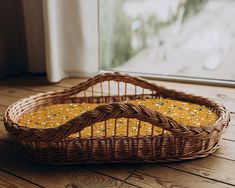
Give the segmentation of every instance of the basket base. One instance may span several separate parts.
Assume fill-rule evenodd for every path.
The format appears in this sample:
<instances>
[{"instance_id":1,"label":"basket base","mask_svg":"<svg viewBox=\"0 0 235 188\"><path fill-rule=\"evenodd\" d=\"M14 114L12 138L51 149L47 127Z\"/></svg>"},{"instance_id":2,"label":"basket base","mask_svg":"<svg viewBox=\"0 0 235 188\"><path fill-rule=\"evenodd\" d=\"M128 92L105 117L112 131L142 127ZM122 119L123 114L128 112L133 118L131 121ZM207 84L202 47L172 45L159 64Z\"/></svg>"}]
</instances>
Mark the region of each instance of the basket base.
<instances>
[{"instance_id":1,"label":"basket base","mask_svg":"<svg viewBox=\"0 0 235 188\"><path fill-rule=\"evenodd\" d=\"M199 158L203 158L213 153L222 146L222 139L221 139L205 151L202 152L194 153L190 155L186 155L182 157L177 157L179 158L172 156L173 157L168 156L167 158L158 158L152 159L154 158L144 159L146 158L141 159L131 158L127 158L123 160L118 159L118 158L114 160L110 160L106 158L105 160L81 160L77 159L73 160L69 159L61 161L57 160L58 161L52 160L43 160L35 157L25 152L22 152L20 144L16 144L15 147L17 151L17 152L22 158L26 159L35 163L43 164L58 165L67 165L86 164L103 164L122 163L159 163L174 162L186 160L190 160Z\"/></svg>"}]
</instances>

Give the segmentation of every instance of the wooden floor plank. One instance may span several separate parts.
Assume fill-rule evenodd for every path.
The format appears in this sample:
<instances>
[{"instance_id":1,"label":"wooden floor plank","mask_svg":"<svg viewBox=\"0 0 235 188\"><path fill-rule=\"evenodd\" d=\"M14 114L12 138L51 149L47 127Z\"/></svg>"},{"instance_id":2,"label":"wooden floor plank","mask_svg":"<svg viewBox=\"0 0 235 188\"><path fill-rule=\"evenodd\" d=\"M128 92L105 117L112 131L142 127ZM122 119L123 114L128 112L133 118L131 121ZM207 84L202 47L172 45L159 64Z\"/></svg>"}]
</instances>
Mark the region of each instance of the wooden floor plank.
<instances>
[{"instance_id":1,"label":"wooden floor plank","mask_svg":"<svg viewBox=\"0 0 235 188\"><path fill-rule=\"evenodd\" d=\"M139 166L135 165L122 165L117 164L113 165L103 165L89 166L87 168L105 175L114 177L115 178L120 180L124 180ZM225 158L227 157L227 153L225 152L230 151L223 148L223 147L231 146L231 144L227 144L224 146L223 144L222 148L222 150L226 150L221 152L219 150L219 155L216 154L219 158L217 157L217 163L219 162L226 165L227 164L231 162L226 160L221 158L220 157L221 157ZM4 129L2 132L1 130L1 139L3 139L9 142L11 142L11 139L5 131ZM223 171L221 171L225 169L217 169L218 174L219 173L223 173ZM210 162L210 158L206 158L202 160L206 160L209 164ZM230 158L228 159L230 159L232 154L229 154ZM206 164L203 168L207 168ZM235 174L232 174L231 172L231 176L234 176ZM218 167L216 164L215 165L215 167ZM234 143L231 143L235 145L235 141ZM212 158L213 159L216 157ZM228 172L230 173L229 170ZM228 181L231 183L229 180ZM0 127L2 127L1 125ZM234 164L235 166L235 163Z\"/></svg>"},{"instance_id":2,"label":"wooden floor plank","mask_svg":"<svg viewBox=\"0 0 235 188\"><path fill-rule=\"evenodd\" d=\"M223 135L223 138L226 139L233 141L235 141L235 125L230 125L226 131Z\"/></svg>"},{"instance_id":3,"label":"wooden floor plank","mask_svg":"<svg viewBox=\"0 0 235 188\"><path fill-rule=\"evenodd\" d=\"M6 106L1 106L0 104L0 120L3 120L3 118L5 111L7 108Z\"/></svg>"},{"instance_id":4,"label":"wooden floor plank","mask_svg":"<svg viewBox=\"0 0 235 188\"><path fill-rule=\"evenodd\" d=\"M0 82L0 139L5 142L0 141L0 168L16 175L41 186L46 187L91 187L130 187L133 185L140 187L168 187L172 186L205 187L229 187L234 184L233 175L234 177L235 145L235 93L233 88L204 86L191 84L184 84L168 82L151 81L158 84L163 85L168 88L171 88L198 95L211 98L224 105L232 112L231 117L231 125L223 136L224 140L222 147L215 153L212 156L202 159L164 165L141 165L140 169L136 171L138 165L103 165L81 166L59 167L34 164L18 157L16 151L14 150L12 140L6 132L3 126L2 117L7 106L18 99L41 92L59 90L73 86L86 80L77 78L67 79L55 84L51 84L46 80L45 76L34 77L30 76L21 76L19 77L6 79ZM93 88L96 95L100 95L99 86ZM8 161L14 161L10 164Z\"/></svg>"},{"instance_id":5,"label":"wooden floor plank","mask_svg":"<svg viewBox=\"0 0 235 188\"><path fill-rule=\"evenodd\" d=\"M102 174L113 177L116 179L120 180L124 180L139 166L137 165L132 164L130 165L122 165L112 164L110 165L95 165L89 166L91 165L86 166L86 168L99 173ZM3 125L3 123L4 122L0 121L0 140L2 140L8 143L11 143L13 147L13 140L6 131ZM18 156L16 155L16 157L20 157Z\"/></svg>"},{"instance_id":6,"label":"wooden floor plank","mask_svg":"<svg viewBox=\"0 0 235 188\"><path fill-rule=\"evenodd\" d=\"M20 99L22 98L20 97L15 97L3 95L0 94L0 102L1 106L5 106L6 107L13 103L14 102L15 102Z\"/></svg>"},{"instance_id":7,"label":"wooden floor plank","mask_svg":"<svg viewBox=\"0 0 235 188\"><path fill-rule=\"evenodd\" d=\"M176 169L194 174L196 174L203 177L208 178L226 183L228 183L234 186L235 186L235 178L234 180L235 174L235 164L234 162L229 160L223 159L213 156L208 156L208 157L200 159L187 161L174 163L167 164L165 165Z\"/></svg>"},{"instance_id":8,"label":"wooden floor plank","mask_svg":"<svg viewBox=\"0 0 235 188\"><path fill-rule=\"evenodd\" d=\"M31 87L33 86L29 86L21 87L21 88L32 91L39 93L43 92L54 91L60 91L64 89L64 87L58 87L58 86L54 84L52 85L37 86Z\"/></svg>"},{"instance_id":9,"label":"wooden floor plank","mask_svg":"<svg viewBox=\"0 0 235 188\"><path fill-rule=\"evenodd\" d=\"M200 188L204 187L209 188L225 188L234 187L217 181L215 181L205 178L197 176L184 172L173 169L160 165L142 165L140 169L138 170L127 179L126 182L142 187L148 188L163 187L187 187Z\"/></svg>"},{"instance_id":10,"label":"wooden floor plank","mask_svg":"<svg viewBox=\"0 0 235 188\"><path fill-rule=\"evenodd\" d=\"M38 94L40 92L50 91L50 89L42 87L44 88L41 91L40 89L36 91L32 90L28 90L24 89L14 88L11 87L8 89L5 88L0 91L0 106L6 106L6 107L12 104L12 103L17 101L23 98L28 97L32 95ZM58 91L58 88L57 89Z\"/></svg>"},{"instance_id":11,"label":"wooden floor plank","mask_svg":"<svg viewBox=\"0 0 235 188\"><path fill-rule=\"evenodd\" d=\"M233 141L227 140L223 140L223 142L221 148L211 155L221 157L227 159L235 161L235 142Z\"/></svg>"},{"instance_id":12,"label":"wooden floor plank","mask_svg":"<svg viewBox=\"0 0 235 188\"><path fill-rule=\"evenodd\" d=\"M233 112L235 112L235 97L234 88L216 87L207 86L191 84L184 84L180 83L166 82L154 81L152 80L151 82L170 88L179 90L178 89L180 88L180 90L189 93L193 93L193 94L211 98L215 100L220 103L224 104L227 108ZM33 77L27 76L26 78L22 77L8 80L5 80L0 82L0 86L15 87L21 89L26 89L31 91L32 92L37 92L54 91L60 89L67 88L78 84L86 80L87 79L81 79L77 78L69 79L62 80L61 82L53 84L48 83L48 82L45 77Z\"/></svg>"},{"instance_id":13,"label":"wooden floor plank","mask_svg":"<svg viewBox=\"0 0 235 188\"><path fill-rule=\"evenodd\" d=\"M57 90L63 89L65 87L61 87L61 86L54 83L49 83L46 78L46 77L31 76L27 76L25 77L21 77L11 78L5 79L0 81L0 88L5 87L17 88L22 89L38 92L43 92Z\"/></svg>"},{"instance_id":14,"label":"wooden floor plank","mask_svg":"<svg viewBox=\"0 0 235 188\"><path fill-rule=\"evenodd\" d=\"M235 125L235 113L231 113L230 116L231 114L231 119L230 123L231 125Z\"/></svg>"},{"instance_id":15,"label":"wooden floor plank","mask_svg":"<svg viewBox=\"0 0 235 188\"><path fill-rule=\"evenodd\" d=\"M4 95L7 96L17 97L18 96L23 98L24 97L30 96L31 95L35 95L37 92L32 91L20 88L6 86L2 87L4 86L0 86L0 93L3 97Z\"/></svg>"},{"instance_id":16,"label":"wooden floor plank","mask_svg":"<svg viewBox=\"0 0 235 188\"><path fill-rule=\"evenodd\" d=\"M40 188L40 186L38 186L23 180L15 176L1 170L0 171L0 188Z\"/></svg>"},{"instance_id":17,"label":"wooden floor plank","mask_svg":"<svg viewBox=\"0 0 235 188\"><path fill-rule=\"evenodd\" d=\"M138 167L140 165L136 164L106 164L104 165L91 165L87 166L87 168L108 176L110 176L110 175L115 178L123 181L128 178L130 174L134 172Z\"/></svg>"},{"instance_id":18,"label":"wooden floor plank","mask_svg":"<svg viewBox=\"0 0 235 188\"><path fill-rule=\"evenodd\" d=\"M8 106L14 102L23 98L28 97L32 95L34 95L38 93L38 92L25 89L21 88L17 88L8 86L0 86L0 106Z\"/></svg>"},{"instance_id":19,"label":"wooden floor plank","mask_svg":"<svg viewBox=\"0 0 235 188\"><path fill-rule=\"evenodd\" d=\"M1 151L0 160L0 169L4 169L6 171L14 173L16 175L28 180L29 181L42 186L50 188L72 187L97 187L95 186L104 187L135 187L133 186L113 178L88 170L83 167L78 165L65 167L36 164L21 158L20 158L12 145L0 141L0 153Z\"/></svg>"},{"instance_id":20,"label":"wooden floor plank","mask_svg":"<svg viewBox=\"0 0 235 188\"><path fill-rule=\"evenodd\" d=\"M13 139L8 133L5 129L3 121L0 121L0 140L11 143L13 142Z\"/></svg>"},{"instance_id":21,"label":"wooden floor plank","mask_svg":"<svg viewBox=\"0 0 235 188\"><path fill-rule=\"evenodd\" d=\"M86 81L88 79L84 78L68 78L64 79L61 81L55 84L58 86L64 87L66 88L75 86L81 83Z\"/></svg>"}]
</instances>

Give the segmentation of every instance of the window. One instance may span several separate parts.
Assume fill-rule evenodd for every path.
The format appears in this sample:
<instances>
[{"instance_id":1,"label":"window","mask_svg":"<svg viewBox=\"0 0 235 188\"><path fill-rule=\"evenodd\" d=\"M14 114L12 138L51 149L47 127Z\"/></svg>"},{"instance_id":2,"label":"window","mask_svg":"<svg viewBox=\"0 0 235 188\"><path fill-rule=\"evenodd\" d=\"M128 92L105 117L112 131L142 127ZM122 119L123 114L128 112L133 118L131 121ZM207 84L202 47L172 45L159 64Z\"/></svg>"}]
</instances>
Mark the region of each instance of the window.
<instances>
[{"instance_id":1,"label":"window","mask_svg":"<svg viewBox=\"0 0 235 188\"><path fill-rule=\"evenodd\" d=\"M221 80L235 83L235 24L234 20L235 16L235 1L231 0L222 0L218 1L210 0L132 0L99 0L99 7L100 58L100 68L106 70L110 70L149 74L159 76L172 76L175 78L195 78L199 79L203 78L216 81Z\"/></svg>"}]
</instances>

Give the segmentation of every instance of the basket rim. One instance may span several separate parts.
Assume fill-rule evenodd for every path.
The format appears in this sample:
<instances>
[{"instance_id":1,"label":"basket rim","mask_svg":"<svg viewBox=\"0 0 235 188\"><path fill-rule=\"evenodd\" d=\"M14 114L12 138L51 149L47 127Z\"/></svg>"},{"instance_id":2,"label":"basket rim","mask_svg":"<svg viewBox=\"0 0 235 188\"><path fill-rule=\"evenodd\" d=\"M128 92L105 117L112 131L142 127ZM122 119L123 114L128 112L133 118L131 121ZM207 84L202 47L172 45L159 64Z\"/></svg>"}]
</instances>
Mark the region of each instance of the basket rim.
<instances>
[{"instance_id":1,"label":"basket rim","mask_svg":"<svg viewBox=\"0 0 235 188\"><path fill-rule=\"evenodd\" d=\"M39 93L19 100L10 105L5 112L4 117L4 123L6 130L19 139L24 139L21 135L23 132L27 135L35 134L39 134L40 140L42 141L46 141L43 137L47 133L57 129L58 130L70 123L76 118L73 119L60 126L52 128L28 128L30 127L20 125L15 121L11 118L12 114L11 110L18 107L22 108L22 105L28 102L32 102L40 99L55 98L59 96L64 97L69 96L75 93L81 92L89 87L98 83L101 81L115 80L117 81L130 83L133 81L143 84L143 85L161 93L168 91L170 96L179 95L183 96L192 100L200 99L201 103L212 104L214 109L218 112L219 117L215 123L211 125L204 125L199 128L191 126L187 126L188 129L181 130L182 135L178 134L178 136L187 136L193 138L202 138L203 135L208 137L208 135L214 132L219 132L224 130L228 126L230 119L230 114L228 110L224 106L217 103L213 100L199 96L189 94L171 89L166 88L155 84L138 77L129 76L128 74L122 74L118 72L113 73L108 73L100 74L83 82L79 84L63 90L51 91L43 93ZM161 117L164 121L162 122L165 123L169 121L174 124L175 122L170 119L159 113L157 115ZM120 105L124 105L126 103L122 101L117 103L110 103L103 108L107 108L107 106L115 107L120 104ZM81 115L77 118L88 115L91 111L88 111ZM183 125L176 122L177 127L172 127L176 129ZM82 138L70 138L68 139L76 140ZM140 105L136 107L145 110ZM129 108L136 108L135 105ZM100 107L99 105L95 110L99 109ZM52 141L54 139L50 139L47 141ZM152 113L150 109L150 113Z\"/></svg>"}]
</instances>

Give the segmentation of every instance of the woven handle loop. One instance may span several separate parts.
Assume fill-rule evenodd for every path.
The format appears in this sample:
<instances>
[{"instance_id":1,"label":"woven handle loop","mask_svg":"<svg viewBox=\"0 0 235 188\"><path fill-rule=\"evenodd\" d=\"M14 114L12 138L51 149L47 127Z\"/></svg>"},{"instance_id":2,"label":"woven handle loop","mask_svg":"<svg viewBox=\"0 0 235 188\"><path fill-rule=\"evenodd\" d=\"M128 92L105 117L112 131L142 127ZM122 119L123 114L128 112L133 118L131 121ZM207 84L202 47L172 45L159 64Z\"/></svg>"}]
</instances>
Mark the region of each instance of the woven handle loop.
<instances>
[{"instance_id":1,"label":"woven handle loop","mask_svg":"<svg viewBox=\"0 0 235 188\"><path fill-rule=\"evenodd\" d=\"M142 88L147 89L154 91L156 91L160 93L166 90L168 90L167 89L161 86L158 86L154 84L150 83L145 80L141 79L143 78L129 76L128 74L124 74L117 72L113 73L108 73L100 74L94 77L89 79L86 81L74 86L70 88L68 88L63 91L59 93L60 96L67 97L81 92L86 90L91 87L97 85L95 84L101 83L105 81L117 81L117 82L121 81L121 82L133 84Z\"/></svg>"},{"instance_id":2,"label":"woven handle loop","mask_svg":"<svg viewBox=\"0 0 235 188\"><path fill-rule=\"evenodd\" d=\"M66 138L70 135L81 131L85 128L94 124L98 122L105 121L114 118L133 118L153 124L153 125L169 131L173 134L184 134L190 131L187 127L180 124L176 122L170 118L163 115L144 106L140 105L136 105L128 103L121 102L119 103L113 103L99 106L93 110L85 112L85 113L69 121L57 128L49 129L32 129L38 132L30 133L31 137L24 138L24 140L35 140L45 142L49 142L58 141Z\"/></svg>"}]
</instances>

